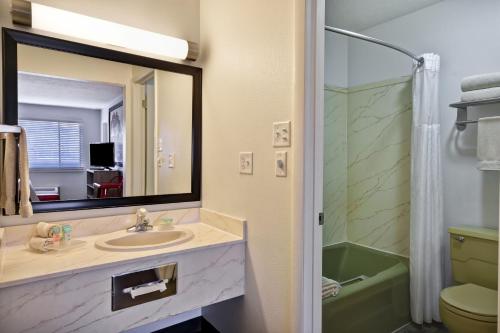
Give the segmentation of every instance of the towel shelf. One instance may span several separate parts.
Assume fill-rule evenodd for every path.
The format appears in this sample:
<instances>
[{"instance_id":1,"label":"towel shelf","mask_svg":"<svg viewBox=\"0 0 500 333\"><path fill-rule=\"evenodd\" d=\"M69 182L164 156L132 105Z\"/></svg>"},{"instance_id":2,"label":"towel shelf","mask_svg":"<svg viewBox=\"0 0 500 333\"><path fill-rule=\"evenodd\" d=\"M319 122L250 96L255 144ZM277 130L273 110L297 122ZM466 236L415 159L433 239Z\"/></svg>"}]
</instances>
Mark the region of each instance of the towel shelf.
<instances>
[{"instance_id":1,"label":"towel shelf","mask_svg":"<svg viewBox=\"0 0 500 333\"><path fill-rule=\"evenodd\" d=\"M11 125L0 124L0 133L15 133L17 134L21 133L21 129L19 126L15 126Z\"/></svg>"},{"instance_id":2,"label":"towel shelf","mask_svg":"<svg viewBox=\"0 0 500 333\"><path fill-rule=\"evenodd\" d=\"M467 124L477 123L477 121L471 120L467 120L467 108L471 106L479 106L484 105L495 104L500 103L500 98L495 98L491 99L488 99L476 101L466 102L459 102L450 104L449 106L457 109L457 119L455 123L456 127L458 131L462 131L466 129Z\"/></svg>"}]
</instances>

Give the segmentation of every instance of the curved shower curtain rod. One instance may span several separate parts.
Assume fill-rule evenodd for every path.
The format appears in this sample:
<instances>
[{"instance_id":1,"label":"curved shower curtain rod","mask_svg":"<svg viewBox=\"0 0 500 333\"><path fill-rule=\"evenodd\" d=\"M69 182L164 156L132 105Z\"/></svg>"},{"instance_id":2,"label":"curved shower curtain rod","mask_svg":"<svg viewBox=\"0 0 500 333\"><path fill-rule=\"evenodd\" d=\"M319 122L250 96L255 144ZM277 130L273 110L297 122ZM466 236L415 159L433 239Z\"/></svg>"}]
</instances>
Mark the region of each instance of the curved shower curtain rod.
<instances>
[{"instance_id":1,"label":"curved shower curtain rod","mask_svg":"<svg viewBox=\"0 0 500 333\"><path fill-rule=\"evenodd\" d=\"M371 37L354 32L350 31L329 26L325 26L325 30L336 33L359 39L370 42L385 46L407 55L417 61L418 65L419 66L423 65L424 61L424 57L419 57L409 51L405 49L387 42Z\"/></svg>"}]
</instances>

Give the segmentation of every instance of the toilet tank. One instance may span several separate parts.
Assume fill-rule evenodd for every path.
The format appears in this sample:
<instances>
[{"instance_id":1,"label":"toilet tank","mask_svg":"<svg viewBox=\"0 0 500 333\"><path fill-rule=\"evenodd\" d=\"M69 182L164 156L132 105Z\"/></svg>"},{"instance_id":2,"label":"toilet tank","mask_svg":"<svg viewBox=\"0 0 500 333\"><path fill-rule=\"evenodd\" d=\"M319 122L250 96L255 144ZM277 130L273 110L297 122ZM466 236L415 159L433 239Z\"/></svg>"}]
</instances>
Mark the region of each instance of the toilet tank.
<instances>
[{"instance_id":1,"label":"toilet tank","mask_svg":"<svg viewBox=\"0 0 500 333\"><path fill-rule=\"evenodd\" d=\"M472 283L492 289L497 290L498 260L498 230L472 227L467 227L450 227L448 230L450 237L452 272L454 281L461 284L466 283Z\"/></svg>"}]
</instances>

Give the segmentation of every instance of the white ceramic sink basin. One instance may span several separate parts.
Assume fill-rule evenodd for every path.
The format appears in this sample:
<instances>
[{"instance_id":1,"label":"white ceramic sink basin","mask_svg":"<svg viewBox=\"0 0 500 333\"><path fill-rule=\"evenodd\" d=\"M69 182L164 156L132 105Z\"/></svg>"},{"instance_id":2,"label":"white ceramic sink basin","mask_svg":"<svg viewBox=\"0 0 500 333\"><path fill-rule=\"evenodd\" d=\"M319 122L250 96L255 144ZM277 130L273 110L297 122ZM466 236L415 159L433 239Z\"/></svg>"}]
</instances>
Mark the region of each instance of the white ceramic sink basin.
<instances>
[{"instance_id":1,"label":"white ceramic sink basin","mask_svg":"<svg viewBox=\"0 0 500 333\"><path fill-rule=\"evenodd\" d=\"M135 232L120 231L108 234L98 239L95 243L97 248L110 251L136 251L157 249L179 244L188 241L193 237L193 233L189 230L183 230L175 229L174 230Z\"/></svg>"}]
</instances>

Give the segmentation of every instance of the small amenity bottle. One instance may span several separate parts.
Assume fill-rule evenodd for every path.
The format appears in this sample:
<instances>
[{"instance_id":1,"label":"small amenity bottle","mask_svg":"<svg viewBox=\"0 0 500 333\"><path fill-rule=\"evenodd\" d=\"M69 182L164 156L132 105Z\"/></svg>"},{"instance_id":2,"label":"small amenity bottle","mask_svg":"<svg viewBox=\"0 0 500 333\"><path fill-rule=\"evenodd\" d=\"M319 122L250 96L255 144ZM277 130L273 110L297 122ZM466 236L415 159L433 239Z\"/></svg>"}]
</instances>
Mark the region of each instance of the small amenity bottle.
<instances>
[{"instance_id":1,"label":"small amenity bottle","mask_svg":"<svg viewBox=\"0 0 500 333\"><path fill-rule=\"evenodd\" d=\"M69 246L71 242L71 240L72 226L67 224L66 224L62 226L62 240L63 246Z\"/></svg>"}]
</instances>

